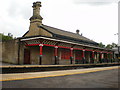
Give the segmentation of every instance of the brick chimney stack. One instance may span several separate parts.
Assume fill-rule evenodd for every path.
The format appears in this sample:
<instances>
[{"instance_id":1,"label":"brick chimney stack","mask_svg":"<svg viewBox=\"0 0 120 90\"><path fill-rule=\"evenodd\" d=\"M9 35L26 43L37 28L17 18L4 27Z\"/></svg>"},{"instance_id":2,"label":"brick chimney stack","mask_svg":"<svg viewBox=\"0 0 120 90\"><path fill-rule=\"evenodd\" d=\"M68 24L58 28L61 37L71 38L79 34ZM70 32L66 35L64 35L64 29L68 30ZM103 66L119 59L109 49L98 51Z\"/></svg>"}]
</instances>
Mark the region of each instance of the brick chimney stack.
<instances>
[{"instance_id":1,"label":"brick chimney stack","mask_svg":"<svg viewBox=\"0 0 120 90\"><path fill-rule=\"evenodd\" d=\"M37 22L39 23L37 24L42 24L42 19L44 19L40 16L40 12L41 2L37 2L39 1L35 2L34 1L32 8L33 6L33 15L30 19L30 23Z\"/></svg>"}]
</instances>

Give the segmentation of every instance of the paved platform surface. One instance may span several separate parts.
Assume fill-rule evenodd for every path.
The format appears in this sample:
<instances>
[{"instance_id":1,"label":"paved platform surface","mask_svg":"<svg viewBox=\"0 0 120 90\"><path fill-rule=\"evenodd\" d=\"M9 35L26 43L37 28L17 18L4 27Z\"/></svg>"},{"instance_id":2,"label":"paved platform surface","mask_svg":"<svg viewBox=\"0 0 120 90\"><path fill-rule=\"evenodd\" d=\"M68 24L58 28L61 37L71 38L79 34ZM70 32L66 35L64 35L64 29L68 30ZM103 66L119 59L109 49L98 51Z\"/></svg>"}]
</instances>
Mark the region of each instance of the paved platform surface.
<instances>
[{"instance_id":1,"label":"paved platform surface","mask_svg":"<svg viewBox=\"0 0 120 90\"><path fill-rule=\"evenodd\" d=\"M3 88L118 88L118 67L116 66L112 67L108 67L96 68L84 69L68 70L58 71L54 71L35 73L28 73L10 74L6 74L2 75L3 77L3 82L2 84Z\"/></svg>"},{"instance_id":2,"label":"paved platform surface","mask_svg":"<svg viewBox=\"0 0 120 90\"><path fill-rule=\"evenodd\" d=\"M99 65L110 64L108 65L115 64L119 64L116 62L114 63L98 63L94 64L96 63L92 64L74 64L60 65L16 65L5 63L0 64L0 68L15 68L13 67L19 68L21 68L24 67L22 68L27 67L56 67L60 66L58 67L69 66L80 66L93 65Z\"/></svg>"},{"instance_id":3,"label":"paved platform surface","mask_svg":"<svg viewBox=\"0 0 120 90\"><path fill-rule=\"evenodd\" d=\"M61 76L68 75L77 74L86 73L99 71L103 70L107 70L116 69L120 66L113 66L111 67L103 67L93 68L81 69L67 70L54 71L42 72L37 72L29 73L31 72L25 73L20 73L6 74L0 74L2 77L0 77L0 81L4 81L17 80L27 79L38 78L48 77Z\"/></svg>"}]
</instances>

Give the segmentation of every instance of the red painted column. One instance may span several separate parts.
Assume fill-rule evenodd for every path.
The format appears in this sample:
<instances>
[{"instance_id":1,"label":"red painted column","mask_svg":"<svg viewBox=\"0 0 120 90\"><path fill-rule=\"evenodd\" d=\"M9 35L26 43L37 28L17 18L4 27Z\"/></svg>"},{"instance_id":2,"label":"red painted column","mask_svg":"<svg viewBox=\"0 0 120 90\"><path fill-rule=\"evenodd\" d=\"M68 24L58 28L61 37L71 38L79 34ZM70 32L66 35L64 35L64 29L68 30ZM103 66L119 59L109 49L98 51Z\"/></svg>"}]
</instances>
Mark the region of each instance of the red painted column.
<instances>
[{"instance_id":1,"label":"red painted column","mask_svg":"<svg viewBox=\"0 0 120 90\"><path fill-rule=\"evenodd\" d=\"M90 62L94 63L94 51L92 51L92 61Z\"/></svg>"},{"instance_id":2,"label":"red painted column","mask_svg":"<svg viewBox=\"0 0 120 90\"><path fill-rule=\"evenodd\" d=\"M94 60L94 51L92 51L92 57Z\"/></svg>"},{"instance_id":3,"label":"red painted column","mask_svg":"<svg viewBox=\"0 0 120 90\"><path fill-rule=\"evenodd\" d=\"M100 63L102 63L102 52L100 52Z\"/></svg>"},{"instance_id":4,"label":"red painted column","mask_svg":"<svg viewBox=\"0 0 120 90\"><path fill-rule=\"evenodd\" d=\"M85 62L85 50L84 49L82 53L83 65Z\"/></svg>"},{"instance_id":5,"label":"red painted column","mask_svg":"<svg viewBox=\"0 0 120 90\"><path fill-rule=\"evenodd\" d=\"M111 56L109 52L108 55L108 62L110 62Z\"/></svg>"},{"instance_id":6,"label":"red painted column","mask_svg":"<svg viewBox=\"0 0 120 90\"><path fill-rule=\"evenodd\" d=\"M103 62L105 63L106 61L106 53L104 51L103 55L104 53L104 58L103 56L104 60Z\"/></svg>"},{"instance_id":7,"label":"red painted column","mask_svg":"<svg viewBox=\"0 0 120 90\"><path fill-rule=\"evenodd\" d=\"M83 59L85 56L85 52L84 54L85 50L83 50L82 55Z\"/></svg>"},{"instance_id":8,"label":"red painted column","mask_svg":"<svg viewBox=\"0 0 120 90\"><path fill-rule=\"evenodd\" d=\"M107 64L108 62L108 53L106 53L106 54Z\"/></svg>"},{"instance_id":9,"label":"red painted column","mask_svg":"<svg viewBox=\"0 0 120 90\"><path fill-rule=\"evenodd\" d=\"M110 56L111 56L110 60L111 58L111 62L112 64L113 55L111 52Z\"/></svg>"},{"instance_id":10,"label":"red painted column","mask_svg":"<svg viewBox=\"0 0 120 90\"><path fill-rule=\"evenodd\" d=\"M106 52L106 57L108 60L108 54Z\"/></svg>"},{"instance_id":11,"label":"red painted column","mask_svg":"<svg viewBox=\"0 0 120 90\"><path fill-rule=\"evenodd\" d=\"M55 60L55 64L57 64L58 54L58 46L55 46L54 52Z\"/></svg>"},{"instance_id":12,"label":"red painted column","mask_svg":"<svg viewBox=\"0 0 120 90\"><path fill-rule=\"evenodd\" d=\"M58 56L58 46L55 46L55 48L54 55L57 56Z\"/></svg>"},{"instance_id":13,"label":"red painted column","mask_svg":"<svg viewBox=\"0 0 120 90\"><path fill-rule=\"evenodd\" d=\"M39 63L41 66L42 62L42 52L43 44L39 44L40 48L40 54Z\"/></svg>"},{"instance_id":14,"label":"red painted column","mask_svg":"<svg viewBox=\"0 0 120 90\"><path fill-rule=\"evenodd\" d=\"M73 57L73 48L70 48L70 57Z\"/></svg>"},{"instance_id":15,"label":"red painted column","mask_svg":"<svg viewBox=\"0 0 120 90\"><path fill-rule=\"evenodd\" d=\"M111 56L111 60L113 56L113 55L112 53Z\"/></svg>"},{"instance_id":16,"label":"red painted column","mask_svg":"<svg viewBox=\"0 0 120 90\"><path fill-rule=\"evenodd\" d=\"M73 57L73 48L70 48L70 62L72 65Z\"/></svg>"},{"instance_id":17,"label":"red painted column","mask_svg":"<svg viewBox=\"0 0 120 90\"><path fill-rule=\"evenodd\" d=\"M44 46L40 46L40 55L42 55L42 47Z\"/></svg>"},{"instance_id":18,"label":"red painted column","mask_svg":"<svg viewBox=\"0 0 120 90\"><path fill-rule=\"evenodd\" d=\"M100 52L100 57L102 60L102 52Z\"/></svg>"}]
</instances>

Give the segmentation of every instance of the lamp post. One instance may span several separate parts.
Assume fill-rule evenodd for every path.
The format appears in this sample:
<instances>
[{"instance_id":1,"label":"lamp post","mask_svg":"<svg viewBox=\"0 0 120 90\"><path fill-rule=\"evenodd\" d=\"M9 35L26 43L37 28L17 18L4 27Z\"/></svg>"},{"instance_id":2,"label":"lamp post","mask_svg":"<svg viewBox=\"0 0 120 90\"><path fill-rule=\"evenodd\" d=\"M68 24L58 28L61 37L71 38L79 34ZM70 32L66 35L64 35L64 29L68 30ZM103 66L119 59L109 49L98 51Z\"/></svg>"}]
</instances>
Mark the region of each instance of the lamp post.
<instances>
[{"instance_id":1,"label":"lamp post","mask_svg":"<svg viewBox=\"0 0 120 90\"><path fill-rule=\"evenodd\" d=\"M118 63L120 60L120 25L118 25ZM118 2L118 16L120 16L120 2ZM118 17L118 24L120 24L120 17Z\"/></svg>"},{"instance_id":2,"label":"lamp post","mask_svg":"<svg viewBox=\"0 0 120 90\"><path fill-rule=\"evenodd\" d=\"M118 49L118 63L120 60L120 29L119 31L120 27L118 30L118 33L113 35L118 35L118 47L117 45Z\"/></svg>"},{"instance_id":3,"label":"lamp post","mask_svg":"<svg viewBox=\"0 0 120 90\"><path fill-rule=\"evenodd\" d=\"M120 46L118 46L118 62L120 62Z\"/></svg>"}]
</instances>

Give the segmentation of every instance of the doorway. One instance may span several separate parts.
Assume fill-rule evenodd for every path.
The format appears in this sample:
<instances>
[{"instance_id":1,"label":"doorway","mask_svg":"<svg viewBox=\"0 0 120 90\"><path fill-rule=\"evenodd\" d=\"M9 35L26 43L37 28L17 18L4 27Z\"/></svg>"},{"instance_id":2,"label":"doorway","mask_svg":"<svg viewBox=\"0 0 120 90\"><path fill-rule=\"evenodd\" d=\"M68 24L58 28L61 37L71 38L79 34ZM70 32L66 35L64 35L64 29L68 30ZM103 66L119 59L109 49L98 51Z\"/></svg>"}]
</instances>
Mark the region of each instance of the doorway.
<instances>
[{"instance_id":1,"label":"doorway","mask_svg":"<svg viewBox=\"0 0 120 90\"><path fill-rule=\"evenodd\" d=\"M30 50L28 49L24 49L24 64L30 64Z\"/></svg>"}]
</instances>

